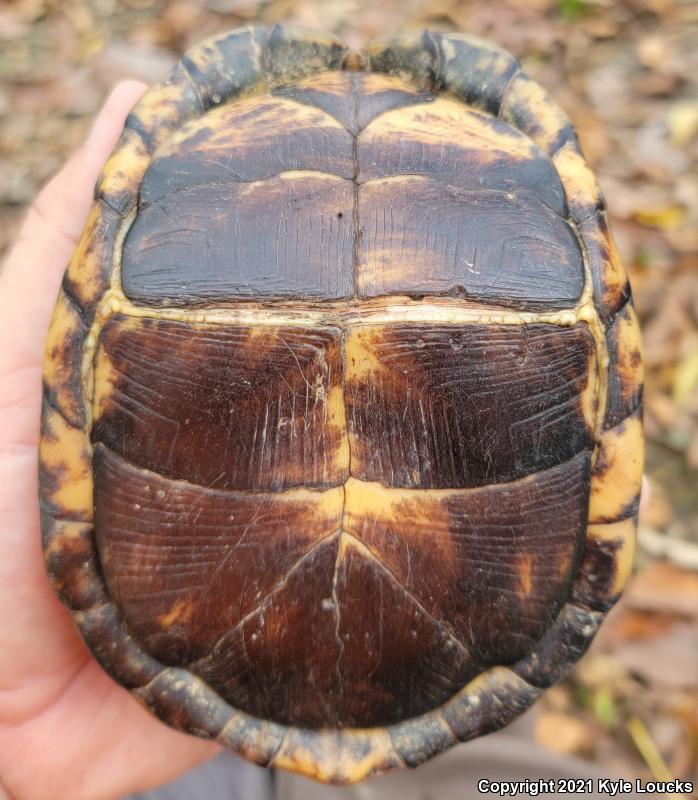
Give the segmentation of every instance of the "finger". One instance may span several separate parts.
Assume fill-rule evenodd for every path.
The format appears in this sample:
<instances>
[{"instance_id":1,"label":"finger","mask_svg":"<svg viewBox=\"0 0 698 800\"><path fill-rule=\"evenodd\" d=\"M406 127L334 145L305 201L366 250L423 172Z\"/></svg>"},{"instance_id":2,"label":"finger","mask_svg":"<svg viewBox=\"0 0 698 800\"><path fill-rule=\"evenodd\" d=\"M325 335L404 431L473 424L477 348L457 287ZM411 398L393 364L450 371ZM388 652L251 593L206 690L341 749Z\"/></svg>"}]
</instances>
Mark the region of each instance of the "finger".
<instances>
[{"instance_id":1,"label":"finger","mask_svg":"<svg viewBox=\"0 0 698 800\"><path fill-rule=\"evenodd\" d=\"M147 790L164 783L220 751L219 745L179 733L161 723L137 703L129 693L114 683L92 660L80 674L61 694L55 703L37 716L9 730L6 736L0 731L0 768L5 758L4 779L17 796L87 798L91 799L120 797L131 792ZM43 754L41 770L37 772L26 753L25 741L31 741L36 750Z\"/></svg>"},{"instance_id":2,"label":"finger","mask_svg":"<svg viewBox=\"0 0 698 800\"><path fill-rule=\"evenodd\" d=\"M0 675L6 682L0 686L0 702L8 695L1 691L19 683L29 683L38 674L61 669L60 657L75 658L76 634L49 588L43 569L38 523L37 451L41 394L41 366L48 323L63 270L72 251L72 238L83 224L91 202L93 186L102 165L117 140L129 110L145 88L142 84L130 83L119 86L107 101L84 145L41 194L43 202L28 215L21 238L14 249L0 278L0 544L7 557L0 560L0 607L5 625L0 653Z\"/></svg>"},{"instance_id":3,"label":"finger","mask_svg":"<svg viewBox=\"0 0 698 800\"><path fill-rule=\"evenodd\" d=\"M0 378L20 366L41 364L46 330L62 276L83 227L92 202L93 188L101 168L118 140L127 114L146 89L141 82L129 81L118 85L105 103L84 143L63 168L40 192L28 213L16 243L0 275Z\"/></svg>"}]
</instances>

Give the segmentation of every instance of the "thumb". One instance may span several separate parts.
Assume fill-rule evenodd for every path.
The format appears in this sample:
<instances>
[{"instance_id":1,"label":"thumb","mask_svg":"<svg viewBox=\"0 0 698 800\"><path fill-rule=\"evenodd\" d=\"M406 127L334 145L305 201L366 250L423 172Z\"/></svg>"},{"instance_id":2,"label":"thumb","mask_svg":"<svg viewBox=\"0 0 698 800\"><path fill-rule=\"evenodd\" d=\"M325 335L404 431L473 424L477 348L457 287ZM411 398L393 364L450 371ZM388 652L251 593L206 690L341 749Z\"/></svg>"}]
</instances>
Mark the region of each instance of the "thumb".
<instances>
[{"instance_id":1,"label":"thumb","mask_svg":"<svg viewBox=\"0 0 698 800\"><path fill-rule=\"evenodd\" d=\"M60 171L41 191L30 208L15 245L0 274L0 378L16 369L41 363L46 331L63 273L85 223L93 198L93 188L102 166L117 142L128 113L147 88L142 82L128 81L120 84L114 89L98 115L86 140Z\"/></svg>"}]
</instances>

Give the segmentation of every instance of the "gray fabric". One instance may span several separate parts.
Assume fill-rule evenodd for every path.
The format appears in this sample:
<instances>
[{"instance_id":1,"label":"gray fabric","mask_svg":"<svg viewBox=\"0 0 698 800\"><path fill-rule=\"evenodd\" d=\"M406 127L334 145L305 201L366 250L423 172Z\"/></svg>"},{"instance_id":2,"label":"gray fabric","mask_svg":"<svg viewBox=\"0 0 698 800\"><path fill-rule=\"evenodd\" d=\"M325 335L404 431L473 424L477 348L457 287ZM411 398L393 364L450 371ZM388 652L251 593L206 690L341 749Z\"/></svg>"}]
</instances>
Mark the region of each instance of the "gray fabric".
<instances>
[{"instance_id":1,"label":"gray fabric","mask_svg":"<svg viewBox=\"0 0 698 800\"><path fill-rule=\"evenodd\" d=\"M124 797L123 800L274 800L272 772L259 768L229 753L224 753L210 761L187 773L178 779L157 789Z\"/></svg>"}]
</instances>

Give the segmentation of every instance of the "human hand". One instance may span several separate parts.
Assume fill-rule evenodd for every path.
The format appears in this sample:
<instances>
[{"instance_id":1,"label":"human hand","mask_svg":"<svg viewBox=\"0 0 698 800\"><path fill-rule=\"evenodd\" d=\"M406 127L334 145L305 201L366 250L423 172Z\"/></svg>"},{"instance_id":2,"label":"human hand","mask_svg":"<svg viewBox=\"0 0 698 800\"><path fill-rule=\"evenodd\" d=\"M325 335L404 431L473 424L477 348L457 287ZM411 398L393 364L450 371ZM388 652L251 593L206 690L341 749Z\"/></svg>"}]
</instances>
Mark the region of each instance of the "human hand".
<instances>
[{"instance_id":1,"label":"human hand","mask_svg":"<svg viewBox=\"0 0 698 800\"><path fill-rule=\"evenodd\" d=\"M160 785L217 752L217 746L171 730L152 717L129 694L104 673L83 644L66 609L56 599L45 575L39 533L38 460L42 364L48 325L64 271L85 223L98 173L117 140L127 114L146 88L141 82L120 83L105 104L86 142L37 198L28 215L15 246L0 275L0 798L3 786L15 800L59 798L101 800Z\"/></svg>"}]
</instances>

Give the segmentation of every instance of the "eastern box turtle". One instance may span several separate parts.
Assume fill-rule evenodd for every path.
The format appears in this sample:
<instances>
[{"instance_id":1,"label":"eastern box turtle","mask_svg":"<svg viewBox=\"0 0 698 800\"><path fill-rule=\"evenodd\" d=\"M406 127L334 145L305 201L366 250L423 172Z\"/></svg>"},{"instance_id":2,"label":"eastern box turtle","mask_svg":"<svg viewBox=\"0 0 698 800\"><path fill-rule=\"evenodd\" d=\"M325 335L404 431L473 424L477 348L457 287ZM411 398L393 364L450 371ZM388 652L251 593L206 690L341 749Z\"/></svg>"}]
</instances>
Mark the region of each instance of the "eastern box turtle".
<instances>
[{"instance_id":1,"label":"eastern box turtle","mask_svg":"<svg viewBox=\"0 0 698 800\"><path fill-rule=\"evenodd\" d=\"M456 743L494 730L516 717L580 658L627 579L632 560L642 468L641 350L628 282L609 233L603 201L569 121L510 54L464 34L411 33L356 53L332 36L279 26L236 30L197 46L133 108L116 149L103 168L84 235L67 269L50 330L45 366L40 479L45 554L51 580L102 666L163 720L179 729L217 740L252 761L341 784L401 765L414 766Z\"/></svg>"}]
</instances>

